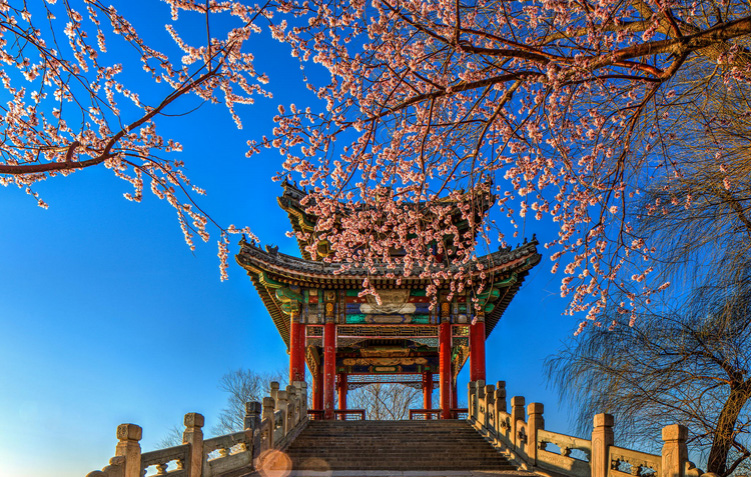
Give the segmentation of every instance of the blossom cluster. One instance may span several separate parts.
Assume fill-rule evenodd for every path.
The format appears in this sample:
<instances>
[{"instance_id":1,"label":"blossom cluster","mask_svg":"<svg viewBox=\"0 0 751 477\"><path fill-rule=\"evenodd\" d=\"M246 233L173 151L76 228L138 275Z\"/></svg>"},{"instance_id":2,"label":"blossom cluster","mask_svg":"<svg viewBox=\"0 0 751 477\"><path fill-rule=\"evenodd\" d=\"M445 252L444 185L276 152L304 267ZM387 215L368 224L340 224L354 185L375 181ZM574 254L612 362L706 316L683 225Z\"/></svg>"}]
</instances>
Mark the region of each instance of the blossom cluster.
<instances>
[{"instance_id":1,"label":"blossom cluster","mask_svg":"<svg viewBox=\"0 0 751 477\"><path fill-rule=\"evenodd\" d=\"M641 192L663 182L668 188L683 174L682 165L662 153L679 129L682 106L702 93L683 77L683 68L692 61L723 65L740 82L736 43L751 33L751 10L740 2L724 2L721 24L698 13L711 10L709 0L687 4L679 0L597 0L530 0L456 2L444 0L308 0L298 3L273 35L290 46L305 68L325 67L331 81L308 84L326 108L280 108L273 136L251 145L250 155L265 147L277 149L285 160L278 179L294 178L308 188L307 211L319 218L314 234L330 243L333 254L325 259L367 266L399 260L407 270L444 283L458 283L468 277L450 273L451 265L471 263L476 255L475 234L504 246L528 215L558 225L558 236L545 239L555 273L562 273L560 293L571 300L567 313L581 313L596 323L614 290L639 289L618 309L633 316L636 297L647 298L667 285L650 281L656 250L635 231L632 220L659 204L643 205ZM485 203L492 196L491 218L504 217L514 231L487 220ZM469 233L456 228L461 220L470 222ZM720 182L726 190L733 186L728 176Z\"/></svg>"}]
</instances>

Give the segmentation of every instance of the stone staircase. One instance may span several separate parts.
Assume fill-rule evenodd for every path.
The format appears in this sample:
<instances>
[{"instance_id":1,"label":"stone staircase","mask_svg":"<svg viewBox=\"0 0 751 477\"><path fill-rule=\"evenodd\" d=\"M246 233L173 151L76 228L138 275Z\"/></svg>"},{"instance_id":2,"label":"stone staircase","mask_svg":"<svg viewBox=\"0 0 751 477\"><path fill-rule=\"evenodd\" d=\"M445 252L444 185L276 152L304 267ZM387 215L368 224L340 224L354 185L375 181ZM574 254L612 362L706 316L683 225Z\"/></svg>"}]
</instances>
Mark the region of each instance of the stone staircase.
<instances>
[{"instance_id":1,"label":"stone staircase","mask_svg":"<svg viewBox=\"0 0 751 477\"><path fill-rule=\"evenodd\" d=\"M370 471L469 471L473 470L494 471L517 470L465 421L452 420L401 421L310 421L308 426L292 443L286 451L294 471L336 471L347 470Z\"/></svg>"}]
</instances>

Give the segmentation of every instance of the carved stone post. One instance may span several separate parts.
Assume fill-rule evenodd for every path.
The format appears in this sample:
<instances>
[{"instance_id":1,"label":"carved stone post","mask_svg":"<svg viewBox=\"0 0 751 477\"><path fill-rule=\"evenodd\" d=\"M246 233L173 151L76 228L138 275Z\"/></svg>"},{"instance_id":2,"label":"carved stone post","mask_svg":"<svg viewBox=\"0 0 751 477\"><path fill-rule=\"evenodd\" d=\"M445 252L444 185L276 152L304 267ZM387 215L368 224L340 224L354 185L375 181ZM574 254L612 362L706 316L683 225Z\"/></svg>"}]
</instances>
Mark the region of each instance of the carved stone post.
<instances>
[{"instance_id":1,"label":"carved stone post","mask_svg":"<svg viewBox=\"0 0 751 477\"><path fill-rule=\"evenodd\" d=\"M591 467L591 477L607 477L610 468L609 447L614 445L614 435L613 430L614 420L613 415L602 413L594 416L592 437L591 441L592 449L590 465Z\"/></svg>"},{"instance_id":2,"label":"carved stone post","mask_svg":"<svg viewBox=\"0 0 751 477\"><path fill-rule=\"evenodd\" d=\"M265 397L263 400L262 423L262 435L261 452L273 448L273 443L275 424L275 418L274 414L275 406L275 400L271 397Z\"/></svg>"},{"instance_id":3,"label":"carved stone post","mask_svg":"<svg viewBox=\"0 0 751 477\"><path fill-rule=\"evenodd\" d=\"M201 477L202 473L203 455L203 435L202 428L204 424L204 416L198 413L187 413L184 417L185 430L183 434L183 444L190 444L189 460L188 464L188 477Z\"/></svg>"},{"instance_id":4,"label":"carved stone post","mask_svg":"<svg viewBox=\"0 0 751 477\"><path fill-rule=\"evenodd\" d=\"M477 404L477 412L476 417L479 424L484 428L486 420L485 416L487 410L486 405L485 382L481 380L476 380L478 381L474 381L476 386L476 392L475 396Z\"/></svg>"},{"instance_id":5,"label":"carved stone post","mask_svg":"<svg viewBox=\"0 0 751 477\"><path fill-rule=\"evenodd\" d=\"M295 427L299 421L299 397L297 392L297 388L293 385L288 385L286 389L287 394L288 398L288 408L287 410L288 418L287 422L289 430Z\"/></svg>"},{"instance_id":6,"label":"carved stone post","mask_svg":"<svg viewBox=\"0 0 751 477\"><path fill-rule=\"evenodd\" d=\"M281 391L281 390L277 392L276 410L281 410L283 435L286 435L289 429L288 414L288 405L289 403L287 393L286 391Z\"/></svg>"},{"instance_id":7,"label":"carved stone post","mask_svg":"<svg viewBox=\"0 0 751 477\"><path fill-rule=\"evenodd\" d=\"M121 456L125 458L124 473L123 477L141 477L141 450L139 442L142 437L142 428L134 424L120 424L117 429L117 433L118 443L116 447L116 456Z\"/></svg>"},{"instance_id":8,"label":"carved stone post","mask_svg":"<svg viewBox=\"0 0 751 477\"><path fill-rule=\"evenodd\" d=\"M662 473L662 477L684 477L685 473L685 467L688 460L688 454L686 442L688 434L688 430L685 426L676 424L665 426L662 430L662 438L664 442L662 449L662 460L661 465Z\"/></svg>"},{"instance_id":9,"label":"carved stone post","mask_svg":"<svg viewBox=\"0 0 751 477\"><path fill-rule=\"evenodd\" d=\"M520 429L516 421L524 421L525 416L525 412L524 408L525 404L525 398L522 396L515 396L511 398L511 427L512 438L511 440L514 444L516 448L520 448L522 444L521 444L518 433Z\"/></svg>"},{"instance_id":10,"label":"carved stone post","mask_svg":"<svg viewBox=\"0 0 751 477\"><path fill-rule=\"evenodd\" d=\"M279 382L273 381L270 384L270 397L273 398L276 403L276 401L278 397L278 393L280 388L280 386Z\"/></svg>"},{"instance_id":11,"label":"carved stone post","mask_svg":"<svg viewBox=\"0 0 751 477\"><path fill-rule=\"evenodd\" d=\"M244 430L256 430L260 428L260 416L262 408L261 403L256 401L251 402L245 402L245 407Z\"/></svg>"},{"instance_id":12,"label":"carved stone post","mask_svg":"<svg viewBox=\"0 0 751 477\"><path fill-rule=\"evenodd\" d=\"M495 419L495 385L485 385L485 403L486 401L485 409L483 426L489 431L495 431L495 424L494 426Z\"/></svg>"},{"instance_id":13,"label":"carved stone post","mask_svg":"<svg viewBox=\"0 0 751 477\"><path fill-rule=\"evenodd\" d=\"M307 395L307 383L304 381L298 381L293 383L297 387L298 391L299 401L300 399L299 411L300 421L307 416L308 404Z\"/></svg>"},{"instance_id":14,"label":"carved stone post","mask_svg":"<svg viewBox=\"0 0 751 477\"><path fill-rule=\"evenodd\" d=\"M252 453L253 458L257 457L260 453L261 447L261 436L262 432L261 425L261 415L262 407L260 402L255 401L251 402L245 402L245 408L244 429L246 432L246 438L251 444L251 449L249 449Z\"/></svg>"},{"instance_id":15,"label":"carved stone post","mask_svg":"<svg viewBox=\"0 0 751 477\"><path fill-rule=\"evenodd\" d=\"M544 429L544 420L543 415L544 407L542 403L530 403L527 407L528 420L527 431L527 447L526 452L532 463L536 465L537 459L537 440L538 430Z\"/></svg>"},{"instance_id":16,"label":"carved stone post","mask_svg":"<svg viewBox=\"0 0 751 477\"><path fill-rule=\"evenodd\" d=\"M496 407L497 412L507 412L505 381L498 381L496 385L495 397Z\"/></svg>"}]
</instances>

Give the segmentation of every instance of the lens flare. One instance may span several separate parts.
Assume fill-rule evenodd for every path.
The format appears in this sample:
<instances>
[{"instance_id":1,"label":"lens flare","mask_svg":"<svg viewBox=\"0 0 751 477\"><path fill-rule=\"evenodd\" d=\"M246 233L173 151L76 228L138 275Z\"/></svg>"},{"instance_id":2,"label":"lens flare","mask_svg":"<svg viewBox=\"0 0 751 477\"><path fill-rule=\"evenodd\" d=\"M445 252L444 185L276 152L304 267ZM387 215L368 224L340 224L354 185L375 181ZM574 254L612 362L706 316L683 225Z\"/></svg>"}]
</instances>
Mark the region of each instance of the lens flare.
<instances>
[{"instance_id":1,"label":"lens flare","mask_svg":"<svg viewBox=\"0 0 751 477\"><path fill-rule=\"evenodd\" d=\"M271 449L263 452L256 460L256 468L262 477L288 477L292 469L292 462L290 458L286 453Z\"/></svg>"}]
</instances>

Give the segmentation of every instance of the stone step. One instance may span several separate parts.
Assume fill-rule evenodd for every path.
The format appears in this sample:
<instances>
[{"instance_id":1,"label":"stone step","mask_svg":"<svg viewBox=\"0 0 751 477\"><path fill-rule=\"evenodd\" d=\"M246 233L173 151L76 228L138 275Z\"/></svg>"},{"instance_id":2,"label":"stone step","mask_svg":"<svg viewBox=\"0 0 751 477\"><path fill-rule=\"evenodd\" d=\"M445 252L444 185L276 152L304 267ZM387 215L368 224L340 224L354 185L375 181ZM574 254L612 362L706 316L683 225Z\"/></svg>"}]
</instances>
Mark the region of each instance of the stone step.
<instances>
[{"instance_id":1,"label":"stone step","mask_svg":"<svg viewBox=\"0 0 751 477\"><path fill-rule=\"evenodd\" d=\"M317 431L305 434L308 437L337 437L343 434L349 437L355 436L365 438L380 438L393 436L398 434L399 438L425 436L439 438L445 437L450 438L473 438L478 437L478 433L440 432L402 432L397 429L392 432L385 431L371 432L356 432L334 431L329 432L321 431Z\"/></svg>"},{"instance_id":2,"label":"stone step","mask_svg":"<svg viewBox=\"0 0 751 477\"><path fill-rule=\"evenodd\" d=\"M502 460L502 457L497 454L487 453L479 453L471 455L439 458L432 454L424 458L414 457L417 452L409 453L394 453L388 453L389 458L398 459L416 459L429 460L438 462L443 461L457 461L478 460L489 459ZM288 455L297 458L312 458L317 457L331 459L352 459L353 453L349 452L289 452ZM385 454L380 450L373 450L372 454ZM359 457L363 460L369 460L365 457ZM377 457L371 459L381 459L380 455ZM365 454L354 454L362 456Z\"/></svg>"},{"instance_id":3,"label":"stone step","mask_svg":"<svg viewBox=\"0 0 751 477\"><path fill-rule=\"evenodd\" d=\"M422 461L441 463L485 461L506 462L504 458L498 455L494 456L477 456L446 459L437 459L432 456L420 457L416 457L414 455L402 455L400 460L407 462ZM298 454L292 455L287 454L292 460L321 459L333 461L361 462L365 463L370 462L382 462L382 456L367 458L362 456L358 457L350 455L302 455Z\"/></svg>"},{"instance_id":4,"label":"stone step","mask_svg":"<svg viewBox=\"0 0 751 477\"><path fill-rule=\"evenodd\" d=\"M298 464L293 461L292 470L308 470L312 471L316 470L331 471L345 470L368 471L457 471L456 465L429 465L421 464L396 466L379 464L370 466L357 464L347 464L335 463L330 465L324 462L316 462L309 465ZM457 470L485 471L516 471L515 467L509 465L483 464L469 464L467 468Z\"/></svg>"},{"instance_id":5,"label":"stone step","mask_svg":"<svg viewBox=\"0 0 751 477\"><path fill-rule=\"evenodd\" d=\"M493 471L507 471L516 469L465 421L431 420L427 421L312 421L286 450L286 454L291 460L293 470L412 471L467 471L472 470Z\"/></svg>"},{"instance_id":6,"label":"stone step","mask_svg":"<svg viewBox=\"0 0 751 477\"><path fill-rule=\"evenodd\" d=\"M404 435L396 441L392 435L368 436L358 436L355 434L345 438L341 437L327 435L307 436L299 440L300 443L313 444L325 442L331 443L338 442L359 442L371 444L376 444L380 443L387 444L396 444L407 441L423 443L431 442L438 443L449 441L456 444L466 443L471 444L485 440L478 436L463 436L459 437L453 436L436 436L428 435L415 437L410 435Z\"/></svg>"},{"instance_id":7,"label":"stone step","mask_svg":"<svg viewBox=\"0 0 751 477\"><path fill-rule=\"evenodd\" d=\"M413 439L412 436L404 436L404 439L396 440L392 437L387 435L381 436L366 437L362 438L356 435L345 438L326 436L313 436L315 437L306 436L298 441L299 444L320 446L322 443L333 444L339 442L347 443L350 445L399 445L405 441L411 441L415 443L440 445L443 440L435 436L425 436L425 439ZM452 441L450 445L459 445L466 444L473 445L484 440L479 435L475 438L465 437L460 438L444 439ZM439 442L435 442L438 438Z\"/></svg>"},{"instance_id":8,"label":"stone step","mask_svg":"<svg viewBox=\"0 0 751 477\"><path fill-rule=\"evenodd\" d=\"M424 465L434 465L463 466L481 464L504 465L508 465L508 462L504 459L491 456L459 459L436 459L428 458L418 459L408 456L389 457L387 460L381 457L370 459L355 459L345 456L326 456L296 455L289 458L294 462L319 461L334 462L340 464L371 465L381 465L385 463L395 466L400 466L408 462L413 464L420 463Z\"/></svg>"},{"instance_id":9,"label":"stone step","mask_svg":"<svg viewBox=\"0 0 751 477\"><path fill-rule=\"evenodd\" d=\"M317 451L327 449L335 450L340 449L389 449L407 451L414 449L432 449L436 451L447 449L486 449L490 452L496 452L492 449L487 449L487 443L483 440L470 443L438 444L432 444L429 442L414 442L405 447L405 443L389 443L377 442L367 443L337 441L321 442L317 442L313 441L297 443L290 446L287 450L308 449Z\"/></svg>"},{"instance_id":10,"label":"stone step","mask_svg":"<svg viewBox=\"0 0 751 477\"><path fill-rule=\"evenodd\" d=\"M333 470L387 470L421 470L425 471L434 470L495 470L499 471L506 470L517 470L512 466L504 462L482 461L477 461L446 463L433 463L425 461L403 462L391 462L387 461L371 462L330 461L318 459L302 461L294 459L291 461L293 470L313 470L317 468L321 468Z\"/></svg>"}]
</instances>

